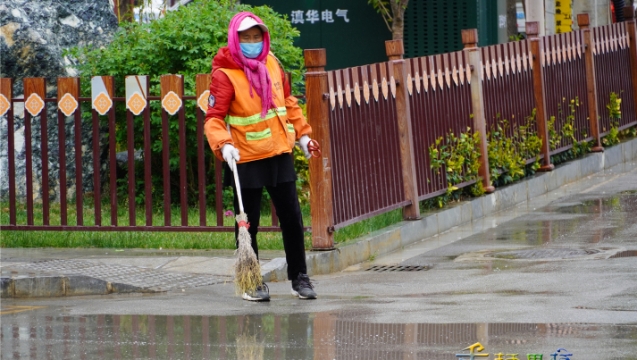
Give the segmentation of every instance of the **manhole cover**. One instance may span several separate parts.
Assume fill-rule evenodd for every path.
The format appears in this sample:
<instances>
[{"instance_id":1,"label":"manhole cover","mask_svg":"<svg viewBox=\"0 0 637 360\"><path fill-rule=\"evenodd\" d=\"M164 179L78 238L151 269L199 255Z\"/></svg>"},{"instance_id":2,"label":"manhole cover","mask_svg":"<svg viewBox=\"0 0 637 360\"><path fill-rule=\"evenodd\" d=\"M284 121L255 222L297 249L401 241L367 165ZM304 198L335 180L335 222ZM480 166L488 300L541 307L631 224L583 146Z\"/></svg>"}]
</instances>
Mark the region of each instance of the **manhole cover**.
<instances>
[{"instance_id":1,"label":"manhole cover","mask_svg":"<svg viewBox=\"0 0 637 360\"><path fill-rule=\"evenodd\" d=\"M484 250L460 255L453 261L502 260L539 261L576 260L583 260L606 259L613 257L637 256L633 250L633 253L622 248L542 248L538 249L527 249L505 250L496 251L492 250Z\"/></svg>"},{"instance_id":2,"label":"manhole cover","mask_svg":"<svg viewBox=\"0 0 637 360\"><path fill-rule=\"evenodd\" d=\"M601 251L597 249L533 249L529 250L521 250L498 252L493 253L492 257L500 259L561 259L578 258L584 256L601 253Z\"/></svg>"},{"instance_id":3,"label":"manhole cover","mask_svg":"<svg viewBox=\"0 0 637 360\"><path fill-rule=\"evenodd\" d=\"M402 266L374 265L365 271L386 272L399 272L410 271L408 272L417 271L422 271L431 269L427 266Z\"/></svg>"}]
</instances>

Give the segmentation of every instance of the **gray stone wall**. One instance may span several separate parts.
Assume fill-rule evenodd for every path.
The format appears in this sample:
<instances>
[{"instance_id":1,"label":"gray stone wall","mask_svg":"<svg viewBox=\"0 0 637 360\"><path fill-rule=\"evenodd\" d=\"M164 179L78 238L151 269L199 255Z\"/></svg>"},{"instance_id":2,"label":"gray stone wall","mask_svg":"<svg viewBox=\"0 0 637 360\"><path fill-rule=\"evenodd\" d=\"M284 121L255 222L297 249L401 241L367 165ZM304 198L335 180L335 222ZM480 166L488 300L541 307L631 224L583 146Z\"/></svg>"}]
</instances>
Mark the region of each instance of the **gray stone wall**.
<instances>
[{"instance_id":1,"label":"gray stone wall","mask_svg":"<svg viewBox=\"0 0 637 360\"><path fill-rule=\"evenodd\" d=\"M64 51L75 46L105 46L111 39L113 34L119 27L114 13L112 0L5 0L0 3L0 76L14 79L13 98L23 98L23 79L27 77L45 77L47 82L47 97L57 97L56 78L79 76L72 61L64 55ZM16 181L18 198L26 197L26 142L31 141L33 152L33 177L34 197L37 201L42 198L41 124L39 116L31 120L32 139L25 139L24 109L22 103L14 103L14 129L8 129L7 116L0 117L0 138L7 139L9 130L15 134ZM59 200L59 152L57 111L54 104L48 103L48 160L50 187L49 199ZM92 144L92 129L90 119L82 121L82 154L83 192L92 192L93 161ZM75 195L75 147L73 142L75 130L73 117L65 118L67 185L70 199ZM0 145L0 197L6 200L8 193L8 145L5 140ZM100 154L105 150L106 132L102 131ZM102 171L106 170L103 160Z\"/></svg>"}]
</instances>

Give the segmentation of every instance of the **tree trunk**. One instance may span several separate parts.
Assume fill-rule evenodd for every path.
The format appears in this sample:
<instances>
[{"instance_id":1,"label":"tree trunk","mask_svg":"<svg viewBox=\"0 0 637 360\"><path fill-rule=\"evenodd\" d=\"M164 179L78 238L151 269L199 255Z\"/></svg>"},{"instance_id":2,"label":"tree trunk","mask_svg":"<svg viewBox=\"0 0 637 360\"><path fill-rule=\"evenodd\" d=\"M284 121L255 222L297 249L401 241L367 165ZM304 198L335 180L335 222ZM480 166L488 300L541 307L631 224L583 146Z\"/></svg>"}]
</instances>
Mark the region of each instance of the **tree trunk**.
<instances>
[{"instance_id":1,"label":"tree trunk","mask_svg":"<svg viewBox=\"0 0 637 360\"><path fill-rule=\"evenodd\" d=\"M142 4L141 0L114 0L116 5L118 8L118 14L115 15L118 16L118 20L121 22L123 21L130 22L134 21L134 15L133 13L134 7L140 6Z\"/></svg>"},{"instance_id":2,"label":"tree trunk","mask_svg":"<svg viewBox=\"0 0 637 360\"><path fill-rule=\"evenodd\" d=\"M404 14L408 4L408 0L390 0L391 7L393 19L392 20L392 40L402 40L404 32Z\"/></svg>"},{"instance_id":3,"label":"tree trunk","mask_svg":"<svg viewBox=\"0 0 637 360\"><path fill-rule=\"evenodd\" d=\"M516 0L507 0L507 14L506 12L507 20L507 36L510 40L512 36L517 36L519 32L517 25L517 19Z\"/></svg>"},{"instance_id":4,"label":"tree trunk","mask_svg":"<svg viewBox=\"0 0 637 360\"><path fill-rule=\"evenodd\" d=\"M404 27L404 22L403 17L394 17L394 19L392 23L392 40L401 40L403 39Z\"/></svg>"}]
</instances>

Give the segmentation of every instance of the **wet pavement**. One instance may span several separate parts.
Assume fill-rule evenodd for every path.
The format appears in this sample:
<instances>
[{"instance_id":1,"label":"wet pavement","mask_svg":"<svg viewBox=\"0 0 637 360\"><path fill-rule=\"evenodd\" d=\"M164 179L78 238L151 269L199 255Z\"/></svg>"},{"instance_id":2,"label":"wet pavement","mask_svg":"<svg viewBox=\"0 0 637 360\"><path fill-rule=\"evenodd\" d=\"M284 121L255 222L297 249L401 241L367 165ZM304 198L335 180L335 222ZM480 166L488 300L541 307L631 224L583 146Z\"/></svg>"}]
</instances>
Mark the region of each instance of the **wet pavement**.
<instances>
[{"instance_id":1,"label":"wet pavement","mask_svg":"<svg viewBox=\"0 0 637 360\"><path fill-rule=\"evenodd\" d=\"M482 359L528 359L528 354L542 354L544 359L594 359L637 359L637 195L637 164L632 163L598 174L489 217L462 226L337 273L312 277L320 298L312 302L291 297L289 282L270 282L271 303L249 303L236 297L230 282L187 288L173 288L161 294L138 294L14 300L2 299L1 334L1 357L41 359L441 359L469 358L469 347L480 342Z\"/></svg>"},{"instance_id":2,"label":"wet pavement","mask_svg":"<svg viewBox=\"0 0 637 360\"><path fill-rule=\"evenodd\" d=\"M297 313L286 315L252 315L225 317L207 316L107 315L33 317L26 315L16 315L14 324L3 328L2 358L60 359L454 359L456 354L467 353L460 350L477 342L481 343L492 359L500 352L509 358L516 353L520 359L526 359L528 354L543 354L545 359L558 349L563 348L573 354L572 359L626 359L618 349L634 350L637 337L637 327L629 325L570 323L374 323L353 319L350 313L336 311L321 313ZM616 349L599 352L599 348Z\"/></svg>"}]
</instances>

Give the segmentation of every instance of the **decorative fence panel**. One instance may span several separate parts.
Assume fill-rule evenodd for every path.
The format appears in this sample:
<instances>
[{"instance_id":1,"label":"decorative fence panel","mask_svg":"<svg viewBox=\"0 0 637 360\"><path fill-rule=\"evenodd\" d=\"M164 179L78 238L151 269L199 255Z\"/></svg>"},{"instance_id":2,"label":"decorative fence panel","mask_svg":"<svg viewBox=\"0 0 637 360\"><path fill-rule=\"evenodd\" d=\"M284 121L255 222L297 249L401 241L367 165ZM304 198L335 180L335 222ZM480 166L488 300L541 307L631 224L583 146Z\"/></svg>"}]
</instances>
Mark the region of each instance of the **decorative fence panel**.
<instances>
[{"instance_id":1,"label":"decorative fence panel","mask_svg":"<svg viewBox=\"0 0 637 360\"><path fill-rule=\"evenodd\" d=\"M618 97L622 99L620 106L621 114L633 114L637 113L634 92L631 81L629 37L625 25L620 23L600 27L592 28L595 41L594 53L595 61L595 72L597 88L597 101L599 105L600 131L602 135L606 135L610 130L613 121L616 121L619 129L623 129L635 125L637 120L628 116L622 116L618 119L611 119L607 106L609 105L611 92L616 93Z\"/></svg>"},{"instance_id":2,"label":"decorative fence panel","mask_svg":"<svg viewBox=\"0 0 637 360\"><path fill-rule=\"evenodd\" d=\"M332 161L334 218L335 226L340 227L380 213L405 206L399 148L398 130L396 126L395 85L391 83L388 62L327 72L328 81L330 110L329 114Z\"/></svg>"},{"instance_id":3,"label":"decorative fence panel","mask_svg":"<svg viewBox=\"0 0 637 360\"><path fill-rule=\"evenodd\" d=\"M528 41L516 41L505 44L500 44L481 48L483 67L482 74L484 93L486 128L488 132L494 131L506 121L507 125L505 131L508 136L512 136L514 129L523 126L529 126L529 131L538 132L536 122L527 119L532 115L535 105L531 56Z\"/></svg>"},{"instance_id":4,"label":"decorative fence panel","mask_svg":"<svg viewBox=\"0 0 637 360\"><path fill-rule=\"evenodd\" d=\"M558 34L543 37L544 56L542 60L544 75L546 80L545 87L547 120L554 118L553 130L559 132L569 120L576 131L574 135L578 141L590 140L592 135L589 126L589 118L586 75L586 69L584 55L584 47L581 30L567 33ZM569 149L572 145L572 139L562 136L561 141L552 149L552 155ZM574 119L570 119L574 114Z\"/></svg>"},{"instance_id":5,"label":"decorative fence panel","mask_svg":"<svg viewBox=\"0 0 637 360\"><path fill-rule=\"evenodd\" d=\"M428 149L438 139L450 131L457 135L472 127L471 112L471 91L469 82L470 74L468 62L463 51L410 59L406 60L407 68L407 83L410 103L414 151L414 157L416 168L416 179L418 187L418 199L422 200L439 195L447 191L448 184L444 172L437 172L431 169Z\"/></svg>"}]
</instances>

